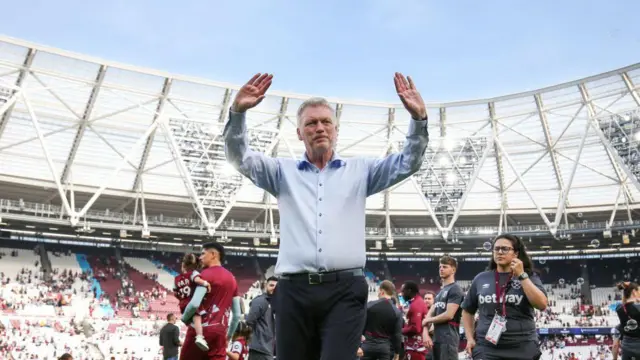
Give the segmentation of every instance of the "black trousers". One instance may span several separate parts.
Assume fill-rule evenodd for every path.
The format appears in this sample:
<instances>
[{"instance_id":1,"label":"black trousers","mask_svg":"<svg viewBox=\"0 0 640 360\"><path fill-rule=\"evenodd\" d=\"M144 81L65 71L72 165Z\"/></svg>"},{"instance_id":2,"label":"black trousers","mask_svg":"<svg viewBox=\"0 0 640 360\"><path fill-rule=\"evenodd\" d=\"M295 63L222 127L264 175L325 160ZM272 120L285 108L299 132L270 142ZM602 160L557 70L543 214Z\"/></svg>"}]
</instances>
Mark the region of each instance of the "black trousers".
<instances>
[{"instance_id":1,"label":"black trousers","mask_svg":"<svg viewBox=\"0 0 640 360\"><path fill-rule=\"evenodd\" d=\"M391 348L391 350L389 356L389 360L393 360L395 358L396 350L400 360L404 359L404 343L402 343L400 349L396 349L398 350ZM427 360L429 360L428 358Z\"/></svg>"},{"instance_id":2,"label":"black trousers","mask_svg":"<svg viewBox=\"0 0 640 360\"><path fill-rule=\"evenodd\" d=\"M458 360L459 356L458 351L458 346L453 344L435 343L434 342L432 351L430 351L431 359L436 360Z\"/></svg>"},{"instance_id":3,"label":"black trousers","mask_svg":"<svg viewBox=\"0 0 640 360\"><path fill-rule=\"evenodd\" d=\"M369 343L366 342L362 344L361 348L363 351L363 356L360 360L389 360L389 358L392 358L391 349L391 345L389 341L379 341L381 342Z\"/></svg>"},{"instance_id":4,"label":"black trousers","mask_svg":"<svg viewBox=\"0 0 640 360\"><path fill-rule=\"evenodd\" d=\"M276 323L276 351L278 360L355 360L364 327L368 294L368 286L364 276L352 276L338 279L337 281L318 284L310 284L304 281L279 279L273 299Z\"/></svg>"},{"instance_id":5,"label":"black trousers","mask_svg":"<svg viewBox=\"0 0 640 360\"><path fill-rule=\"evenodd\" d=\"M256 351L249 350L249 359L256 360L273 360L273 355L270 355L266 354Z\"/></svg>"},{"instance_id":6,"label":"black trousers","mask_svg":"<svg viewBox=\"0 0 640 360\"><path fill-rule=\"evenodd\" d=\"M472 358L475 360L539 360L542 354L539 348L539 345L537 341L524 341L517 345L508 347L498 347L487 344L476 344L472 352Z\"/></svg>"}]
</instances>

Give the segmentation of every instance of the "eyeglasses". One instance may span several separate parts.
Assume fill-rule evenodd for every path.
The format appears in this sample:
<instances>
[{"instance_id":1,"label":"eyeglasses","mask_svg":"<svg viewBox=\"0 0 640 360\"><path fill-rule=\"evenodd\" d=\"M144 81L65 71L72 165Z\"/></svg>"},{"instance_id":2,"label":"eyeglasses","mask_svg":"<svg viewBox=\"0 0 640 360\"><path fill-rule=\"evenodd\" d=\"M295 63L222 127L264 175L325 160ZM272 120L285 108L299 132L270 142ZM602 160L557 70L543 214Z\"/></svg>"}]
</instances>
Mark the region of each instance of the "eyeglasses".
<instances>
[{"instance_id":1,"label":"eyeglasses","mask_svg":"<svg viewBox=\"0 0 640 360\"><path fill-rule=\"evenodd\" d=\"M510 251L514 250L514 248L506 246L497 246L493 248L493 252L498 253L505 253L505 254L510 252Z\"/></svg>"}]
</instances>

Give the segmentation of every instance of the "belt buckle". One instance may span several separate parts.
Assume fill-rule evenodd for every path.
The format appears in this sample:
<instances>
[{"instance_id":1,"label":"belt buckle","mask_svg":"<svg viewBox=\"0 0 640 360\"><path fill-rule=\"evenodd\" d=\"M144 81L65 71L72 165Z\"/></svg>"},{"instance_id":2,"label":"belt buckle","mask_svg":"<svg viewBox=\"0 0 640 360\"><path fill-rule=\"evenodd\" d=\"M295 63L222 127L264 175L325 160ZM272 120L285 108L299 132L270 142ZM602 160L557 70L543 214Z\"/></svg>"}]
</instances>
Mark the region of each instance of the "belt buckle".
<instances>
[{"instance_id":1,"label":"belt buckle","mask_svg":"<svg viewBox=\"0 0 640 360\"><path fill-rule=\"evenodd\" d=\"M309 272L308 277L309 284L314 285L320 284L324 281L322 281L323 274L319 273L310 273Z\"/></svg>"}]
</instances>

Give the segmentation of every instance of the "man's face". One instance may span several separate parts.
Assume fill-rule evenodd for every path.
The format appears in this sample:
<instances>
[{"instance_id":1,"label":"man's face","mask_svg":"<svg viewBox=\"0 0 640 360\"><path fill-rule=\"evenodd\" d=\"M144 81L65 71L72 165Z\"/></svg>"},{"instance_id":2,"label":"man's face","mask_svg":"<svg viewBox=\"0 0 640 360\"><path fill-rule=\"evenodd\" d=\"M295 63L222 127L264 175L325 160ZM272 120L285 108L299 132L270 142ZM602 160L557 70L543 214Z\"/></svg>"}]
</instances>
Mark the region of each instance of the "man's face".
<instances>
[{"instance_id":1,"label":"man's face","mask_svg":"<svg viewBox=\"0 0 640 360\"><path fill-rule=\"evenodd\" d=\"M427 305L427 306L431 307L433 305L434 301L434 299L433 295L434 294L428 293L424 295L424 300Z\"/></svg>"},{"instance_id":2,"label":"man's face","mask_svg":"<svg viewBox=\"0 0 640 360\"><path fill-rule=\"evenodd\" d=\"M446 264L440 264L439 267L439 274L442 279L444 279L448 278L454 274L455 272L455 268L450 265Z\"/></svg>"},{"instance_id":3,"label":"man's face","mask_svg":"<svg viewBox=\"0 0 640 360\"><path fill-rule=\"evenodd\" d=\"M301 115L301 120L297 132L299 140L304 142L306 150L314 154L322 154L332 149L337 139L337 135L338 131L336 125L333 120L333 113L331 109L325 106L310 106L305 109Z\"/></svg>"},{"instance_id":4,"label":"man's face","mask_svg":"<svg viewBox=\"0 0 640 360\"><path fill-rule=\"evenodd\" d=\"M265 289L268 295L272 295L275 290L277 283L277 281L268 281L266 285L266 289Z\"/></svg>"},{"instance_id":5,"label":"man's face","mask_svg":"<svg viewBox=\"0 0 640 360\"><path fill-rule=\"evenodd\" d=\"M212 265L216 257L216 251L213 249L205 249L203 248L201 252L200 259L200 260L204 267L208 267Z\"/></svg>"},{"instance_id":6,"label":"man's face","mask_svg":"<svg viewBox=\"0 0 640 360\"><path fill-rule=\"evenodd\" d=\"M411 300L414 296L414 295L410 289L405 289L405 288L404 284L401 289L401 296L406 300Z\"/></svg>"}]
</instances>

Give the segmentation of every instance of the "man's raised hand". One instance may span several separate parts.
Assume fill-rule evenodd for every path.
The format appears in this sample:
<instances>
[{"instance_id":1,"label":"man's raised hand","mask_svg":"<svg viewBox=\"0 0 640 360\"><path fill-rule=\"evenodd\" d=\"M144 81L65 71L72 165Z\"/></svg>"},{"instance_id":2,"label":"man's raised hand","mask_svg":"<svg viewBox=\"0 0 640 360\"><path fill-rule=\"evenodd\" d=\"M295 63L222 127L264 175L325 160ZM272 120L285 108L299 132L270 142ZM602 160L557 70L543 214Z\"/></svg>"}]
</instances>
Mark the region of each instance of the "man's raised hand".
<instances>
[{"instance_id":1,"label":"man's raised hand","mask_svg":"<svg viewBox=\"0 0 640 360\"><path fill-rule=\"evenodd\" d=\"M264 98L266 92L272 83L273 75L271 74L264 74L258 73L253 76L246 84L241 87L236 96L232 106L232 111L237 112L244 112L258 105Z\"/></svg>"},{"instance_id":2,"label":"man's raised hand","mask_svg":"<svg viewBox=\"0 0 640 360\"><path fill-rule=\"evenodd\" d=\"M405 108L411 115L414 120L423 120L427 118L427 113L426 106L420 94L416 88L411 77L406 77L400 73L395 73L394 81L397 93Z\"/></svg>"}]
</instances>

